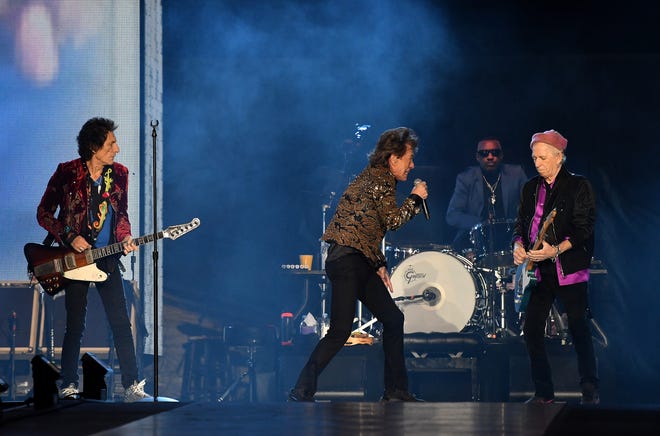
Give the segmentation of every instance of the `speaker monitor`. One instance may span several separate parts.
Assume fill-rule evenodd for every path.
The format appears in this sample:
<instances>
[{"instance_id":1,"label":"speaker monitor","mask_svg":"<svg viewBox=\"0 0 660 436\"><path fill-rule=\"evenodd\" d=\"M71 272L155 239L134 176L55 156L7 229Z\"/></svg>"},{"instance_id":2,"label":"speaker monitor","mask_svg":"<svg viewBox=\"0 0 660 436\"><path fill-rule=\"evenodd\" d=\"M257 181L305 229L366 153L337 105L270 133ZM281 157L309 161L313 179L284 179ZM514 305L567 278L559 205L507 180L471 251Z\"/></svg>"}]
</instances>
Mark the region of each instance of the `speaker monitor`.
<instances>
[{"instance_id":1,"label":"speaker monitor","mask_svg":"<svg viewBox=\"0 0 660 436\"><path fill-rule=\"evenodd\" d=\"M92 352L88 352L83 355L81 359L83 370L83 397L87 399L92 399L104 401L108 399L108 388L113 374L113 370L109 366L99 359Z\"/></svg>"},{"instance_id":2,"label":"speaker monitor","mask_svg":"<svg viewBox=\"0 0 660 436\"><path fill-rule=\"evenodd\" d=\"M59 369L42 355L36 355L31 360L33 379L34 404L36 409L40 409L54 406L57 402L58 396L58 389L55 381L61 378Z\"/></svg>"}]
</instances>

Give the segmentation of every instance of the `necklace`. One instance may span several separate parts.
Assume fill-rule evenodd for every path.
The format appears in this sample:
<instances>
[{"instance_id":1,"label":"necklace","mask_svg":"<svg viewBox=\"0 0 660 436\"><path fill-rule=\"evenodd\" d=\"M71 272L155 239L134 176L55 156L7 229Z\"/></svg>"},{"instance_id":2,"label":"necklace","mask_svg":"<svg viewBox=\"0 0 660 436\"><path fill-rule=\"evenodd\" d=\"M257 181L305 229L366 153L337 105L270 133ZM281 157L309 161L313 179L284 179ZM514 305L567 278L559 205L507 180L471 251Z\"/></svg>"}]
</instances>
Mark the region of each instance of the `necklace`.
<instances>
[{"instance_id":1,"label":"necklace","mask_svg":"<svg viewBox=\"0 0 660 436\"><path fill-rule=\"evenodd\" d=\"M482 177L484 181L489 189L491 193L490 199L491 205L495 206L496 200L496 193L495 195L496 190L501 178L501 172L493 186L488 181L482 173Z\"/></svg>"}]
</instances>

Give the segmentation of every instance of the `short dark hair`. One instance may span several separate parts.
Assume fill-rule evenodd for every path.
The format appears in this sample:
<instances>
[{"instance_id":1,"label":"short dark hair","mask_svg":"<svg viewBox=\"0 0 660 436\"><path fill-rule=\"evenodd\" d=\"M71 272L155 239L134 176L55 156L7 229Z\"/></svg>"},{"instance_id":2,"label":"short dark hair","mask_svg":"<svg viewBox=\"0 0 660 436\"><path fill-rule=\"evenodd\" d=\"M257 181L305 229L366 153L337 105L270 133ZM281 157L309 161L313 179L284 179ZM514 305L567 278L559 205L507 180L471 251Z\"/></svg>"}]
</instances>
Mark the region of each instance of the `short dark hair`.
<instances>
[{"instance_id":1,"label":"short dark hair","mask_svg":"<svg viewBox=\"0 0 660 436\"><path fill-rule=\"evenodd\" d=\"M477 144L477 148L478 150L480 146L486 142L491 142L495 143L498 148L501 149L502 149L500 141L496 138L494 137L488 137L481 139Z\"/></svg>"},{"instance_id":2,"label":"short dark hair","mask_svg":"<svg viewBox=\"0 0 660 436\"><path fill-rule=\"evenodd\" d=\"M82 127L77 137L78 147L78 153L84 162L90 160L94 152L101 148L107 138L109 132L113 132L118 127L112 120L100 117L96 117L88 120Z\"/></svg>"},{"instance_id":3,"label":"short dark hair","mask_svg":"<svg viewBox=\"0 0 660 436\"><path fill-rule=\"evenodd\" d=\"M372 167L387 167L389 163L389 156L394 155L401 158L406 152L409 144L415 154L418 144L418 137L412 129L405 127L399 127L387 130L381 134L375 148L369 155L369 165Z\"/></svg>"}]
</instances>

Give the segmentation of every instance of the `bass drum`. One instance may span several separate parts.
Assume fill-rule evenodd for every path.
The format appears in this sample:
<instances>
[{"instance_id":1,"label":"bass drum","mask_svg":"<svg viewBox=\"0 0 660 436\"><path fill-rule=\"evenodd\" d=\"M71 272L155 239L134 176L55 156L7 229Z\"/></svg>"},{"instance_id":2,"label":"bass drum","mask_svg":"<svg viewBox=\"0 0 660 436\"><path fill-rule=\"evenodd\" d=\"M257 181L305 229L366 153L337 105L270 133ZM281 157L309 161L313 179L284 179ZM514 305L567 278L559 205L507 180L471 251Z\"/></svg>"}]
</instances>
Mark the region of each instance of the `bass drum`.
<instances>
[{"instance_id":1,"label":"bass drum","mask_svg":"<svg viewBox=\"0 0 660 436\"><path fill-rule=\"evenodd\" d=\"M472 266L471 262L458 254L448 251L429 251L412 255L397 265L391 276L391 281L394 289L393 296L399 307L405 316L404 333L437 333L460 332L469 327L483 326L486 304L485 290L486 286L484 279Z\"/></svg>"}]
</instances>

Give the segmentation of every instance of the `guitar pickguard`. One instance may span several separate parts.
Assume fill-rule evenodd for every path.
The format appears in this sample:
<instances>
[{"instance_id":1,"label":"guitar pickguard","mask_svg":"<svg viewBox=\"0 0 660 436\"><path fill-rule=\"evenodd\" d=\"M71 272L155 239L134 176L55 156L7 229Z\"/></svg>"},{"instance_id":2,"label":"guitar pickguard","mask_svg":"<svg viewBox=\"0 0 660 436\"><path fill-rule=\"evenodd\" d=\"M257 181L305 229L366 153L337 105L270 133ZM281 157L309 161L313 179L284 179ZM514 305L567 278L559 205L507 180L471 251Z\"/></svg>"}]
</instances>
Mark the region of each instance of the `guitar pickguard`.
<instances>
[{"instance_id":1,"label":"guitar pickguard","mask_svg":"<svg viewBox=\"0 0 660 436\"><path fill-rule=\"evenodd\" d=\"M108 275L97 267L96 264L93 263L88 265L64 272L63 275L66 279L73 280L85 281L94 282L102 282L107 280Z\"/></svg>"},{"instance_id":2,"label":"guitar pickguard","mask_svg":"<svg viewBox=\"0 0 660 436\"><path fill-rule=\"evenodd\" d=\"M517 313L525 312L528 301L533 288L536 284L536 278L534 270L527 271L527 262L525 262L518 266L515 275L515 290L514 299L515 309Z\"/></svg>"}]
</instances>

